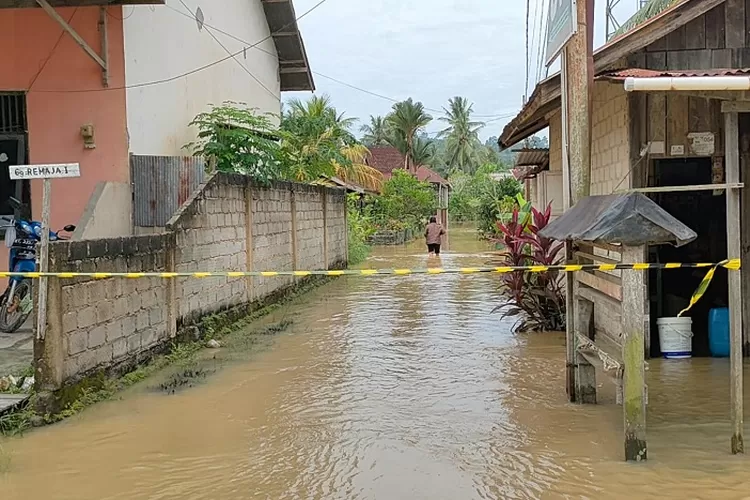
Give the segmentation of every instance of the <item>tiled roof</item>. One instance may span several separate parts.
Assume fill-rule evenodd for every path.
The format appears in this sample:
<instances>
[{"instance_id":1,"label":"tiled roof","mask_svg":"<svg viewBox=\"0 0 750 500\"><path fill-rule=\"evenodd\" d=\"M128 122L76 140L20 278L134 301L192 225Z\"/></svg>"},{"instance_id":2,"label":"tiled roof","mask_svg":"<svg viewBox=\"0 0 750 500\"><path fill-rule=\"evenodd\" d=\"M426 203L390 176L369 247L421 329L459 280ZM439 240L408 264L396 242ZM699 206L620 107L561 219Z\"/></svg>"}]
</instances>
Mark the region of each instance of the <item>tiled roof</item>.
<instances>
[{"instance_id":1,"label":"tiled roof","mask_svg":"<svg viewBox=\"0 0 750 500\"><path fill-rule=\"evenodd\" d=\"M393 170L398 169L403 169L405 164L405 158L395 147L387 146L375 146L370 148L371 154L367 161L368 165L376 169L381 172L386 180L391 177ZM420 181L438 184L449 185L448 181L427 166L419 166L417 170L417 177Z\"/></svg>"}]
</instances>

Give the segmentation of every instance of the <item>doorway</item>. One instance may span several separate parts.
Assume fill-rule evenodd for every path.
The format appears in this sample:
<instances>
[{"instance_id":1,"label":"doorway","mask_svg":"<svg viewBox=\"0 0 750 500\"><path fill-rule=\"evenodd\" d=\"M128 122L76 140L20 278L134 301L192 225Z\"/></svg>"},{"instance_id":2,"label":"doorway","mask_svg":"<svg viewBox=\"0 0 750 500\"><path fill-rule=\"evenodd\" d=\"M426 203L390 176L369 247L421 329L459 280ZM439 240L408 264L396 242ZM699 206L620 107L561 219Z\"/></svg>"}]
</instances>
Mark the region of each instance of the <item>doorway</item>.
<instances>
[{"instance_id":1,"label":"doorway","mask_svg":"<svg viewBox=\"0 0 750 500\"><path fill-rule=\"evenodd\" d=\"M657 204L697 233L697 240L678 248L668 245L650 247L650 258L652 262L669 263L693 263L697 262L714 263L725 259L727 255L726 226L726 195L724 191L710 191L658 192L652 197ZM649 287L651 302L651 331L658 332L656 321L659 317L675 317L689 304L692 295L706 274L706 269L676 269L672 270L651 270L649 277ZM653 184L658 187L712 184L712 158L707 158L658 159L654 163ZM717 307L726 307L728 302L727 275L725 270L718 270L712 283L701 300L685 315L693 319L693 356L710 356L708 337L708 316L711 309ZM658 335L651 335L651 356L661 356Z\"/></svg>"},{"instance_id":2,"label":"doorway","mask_svg":"<svg viewBox=\"0 0 750 500\"><path fill-rule=\"evenodd\" d=\"M30 194L28 187L28 182L11 180L9 176L9 166L28 164L28 137L25 94L21 92L6 92L0 94L0 215L14 215L13 210L8 202L10 197L14 197L29 204Z\"/></svg>"}]
</instances>

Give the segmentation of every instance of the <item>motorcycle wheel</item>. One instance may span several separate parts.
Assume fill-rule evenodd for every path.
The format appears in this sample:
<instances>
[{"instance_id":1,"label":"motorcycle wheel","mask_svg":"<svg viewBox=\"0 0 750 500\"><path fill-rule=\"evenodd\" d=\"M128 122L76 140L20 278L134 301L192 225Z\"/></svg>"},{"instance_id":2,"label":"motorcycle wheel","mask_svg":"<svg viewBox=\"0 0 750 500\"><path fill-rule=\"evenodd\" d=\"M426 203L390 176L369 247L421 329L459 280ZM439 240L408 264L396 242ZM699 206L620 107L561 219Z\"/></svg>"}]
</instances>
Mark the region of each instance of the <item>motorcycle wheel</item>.
<instances>
[{"instance_id":1,"label":"motorcycle wheel","mask_svg":"<svg viewBox=\"0 0 750 500\"><path fill-rule=\"evenodd\" d=\"M7 333L12 333L16 331L21 327L32 312L32 307L28 306L32 299L31 294L31 285L29 280L24 280L16 284L13 296L6 295L0 306L0 331Z\"/></svg>"}]
</instances>

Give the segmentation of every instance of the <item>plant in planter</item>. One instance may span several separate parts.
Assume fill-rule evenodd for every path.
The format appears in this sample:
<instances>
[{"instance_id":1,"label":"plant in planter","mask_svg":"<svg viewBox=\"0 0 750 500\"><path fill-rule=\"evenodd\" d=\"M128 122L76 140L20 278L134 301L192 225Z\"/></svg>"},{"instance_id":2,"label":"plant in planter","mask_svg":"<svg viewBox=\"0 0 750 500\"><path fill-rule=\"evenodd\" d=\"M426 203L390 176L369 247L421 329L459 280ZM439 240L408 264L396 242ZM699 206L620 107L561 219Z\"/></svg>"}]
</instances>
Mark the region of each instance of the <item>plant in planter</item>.
<instances>
[{"instance_id":1,"label":"plant in planter","mask_svg":"<svg viewBox=\"0 0 750 500\"><path fill-rule=\"evenodd\" d=\"M501 290L510 298L507 303L497 307L493 312L500 311L503 318L521 316L513 329L517 331L557 331L565 328L565 300L562 284L562 274L558 271L533 272L525 271L514 271L502 275ZM530 206L529 217L516 207L507 223L498 222L497 227L502 237L497 241L505 245L506 251L501 254L501 266L513 267L534 265L549 266L559 264L564 243L540 236L539 232L548 225L551 215L551 204L542 212Z\"/></svg>"}]
</instances>

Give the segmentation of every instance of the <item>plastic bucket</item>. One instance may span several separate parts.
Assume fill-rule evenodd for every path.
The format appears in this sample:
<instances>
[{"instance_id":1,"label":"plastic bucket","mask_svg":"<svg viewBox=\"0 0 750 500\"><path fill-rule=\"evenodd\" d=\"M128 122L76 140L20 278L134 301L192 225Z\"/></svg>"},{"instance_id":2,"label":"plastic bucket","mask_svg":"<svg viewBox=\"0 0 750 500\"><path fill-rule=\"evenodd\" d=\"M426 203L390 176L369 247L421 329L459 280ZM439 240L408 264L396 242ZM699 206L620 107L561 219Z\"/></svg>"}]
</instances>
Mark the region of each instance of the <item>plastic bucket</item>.
<instances>
[{"instance_id":1,"label":"plastic bucket","mask_svg":"<svg viewBox=\"0 0 750 500\"><path fill-rule=\"evenodd\" d=\"M687 317L673 317L669 318L661 318L657 319L657 324L659 332L660 348L664 357L668 359L686 359L692 357L692 319Z\"/></svg>"}]
</instances>

